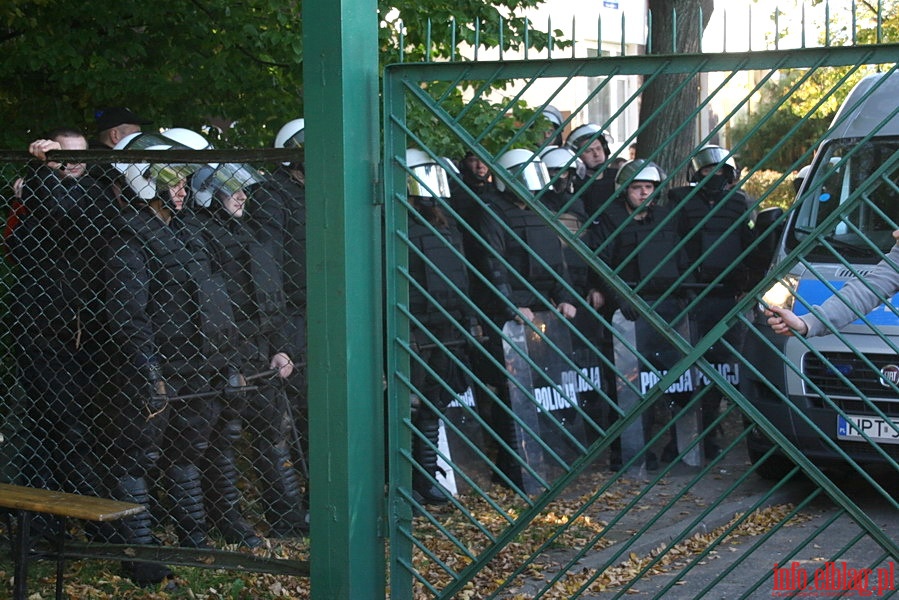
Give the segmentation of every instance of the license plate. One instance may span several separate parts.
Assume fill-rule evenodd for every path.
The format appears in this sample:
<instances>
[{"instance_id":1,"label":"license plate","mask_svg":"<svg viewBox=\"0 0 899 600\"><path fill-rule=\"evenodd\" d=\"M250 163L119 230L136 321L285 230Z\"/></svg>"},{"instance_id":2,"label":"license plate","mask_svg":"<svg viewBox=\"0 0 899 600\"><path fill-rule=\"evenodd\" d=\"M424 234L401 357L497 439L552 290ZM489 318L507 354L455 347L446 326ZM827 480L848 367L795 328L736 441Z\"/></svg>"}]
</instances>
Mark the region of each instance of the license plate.
<instances>
[{"instance_id":1,"label":"license plate","mask_svg":"<svg viewBox=\"0 0 899 600\"><path fill-rule=\"evenodd\" d=\"M899 421L890 422L875 416L863 416L849 415L845 418L837 414L837 435L838 439L858 441L866 441L860 432L864 432L872 441L891 444L899 444L899 434L892 426L899 427Z\"/></svg>"}]
</instances>

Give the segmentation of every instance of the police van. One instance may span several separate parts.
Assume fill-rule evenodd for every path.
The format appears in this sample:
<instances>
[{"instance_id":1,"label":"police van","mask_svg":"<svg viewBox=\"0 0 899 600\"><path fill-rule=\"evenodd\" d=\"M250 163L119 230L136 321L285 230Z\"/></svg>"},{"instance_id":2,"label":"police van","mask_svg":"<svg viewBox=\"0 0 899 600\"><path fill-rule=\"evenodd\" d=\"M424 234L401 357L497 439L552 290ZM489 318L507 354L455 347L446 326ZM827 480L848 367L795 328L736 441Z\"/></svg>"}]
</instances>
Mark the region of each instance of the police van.
<instances>
[{"instance_id":1,"label":"police van","mask_svg":"<svg viewBox=\"0 0 899 600\"><path fill-rule=\"evenodd\" d=\"M867 76L853 88L834 118L831 128L821 143L796 199L797 205L785 225L773 260L779 274L791 251L803 243L804 251L796 254L784 276L762 297L762 303L784 305L799 315L807 314L811 306L820 304L857 274L863 277L892 247L899 217L899 72ZM845 464L841 451L865 467L888 462L884 455L899 461L899 409L899 321L899 296L891 298L892 307L883 305L840 330L839 334L803 339L773 334L759 308L744 348L746 357L762 374L743 373L741 391L812 461L824 468ZM779 478L793 465L779 453L759 464L758 472L764 477ZM757 463L773 444L760 433L747 439L750 459ZM785 362L772 346L788 357Z\"/></svg>"}]
</instances>

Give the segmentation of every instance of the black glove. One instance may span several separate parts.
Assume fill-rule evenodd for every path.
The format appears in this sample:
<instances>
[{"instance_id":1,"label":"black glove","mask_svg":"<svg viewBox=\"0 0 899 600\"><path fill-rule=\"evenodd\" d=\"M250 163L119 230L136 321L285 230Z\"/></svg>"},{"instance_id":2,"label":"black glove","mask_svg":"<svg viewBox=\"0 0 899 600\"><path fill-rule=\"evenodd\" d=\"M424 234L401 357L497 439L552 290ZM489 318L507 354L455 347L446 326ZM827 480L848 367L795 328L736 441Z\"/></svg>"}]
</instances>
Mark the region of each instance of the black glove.
<instances>
[{"instance_id":1,"label":"black glove","mask_svg":"<svg viewBox=\"0 0 899 600\"><path fill-rule=\"evenodd\" d=\"M247 380L243 374L236 370L229 370L227 385L224 392L225 397L230 400L240 400L246 397L247 392L249 388Z\"/></svg>"},{"instance_id":2,"label":"black glove","mask_svg":"<svg viewBox=\"0 0 899 600\"><path fill-rule=\"evenodd\" d=\"M637 309L634 304L627 300L619 298L619 309L624 317L629 321L635 321L640 315Z\"/></svg>"},{"instance_id":3,"label":"black glove","mask_svg":"<svg viewBox=\"0 0 899 600\"><path fill-rule=\"evenodd\" d=\"M146 409L151 419L160 413L166 408L169 391L170 391L162 375L161 368L158 363L153 362L146 364L139 369L145 380L147 387Z\"/></svg>"},{"instance_id":4,"label":"black glove","mask_svg":"<svg viewBox=\"0 0 899 600\"><path fill-rule=\"evenodd\" d=\"M143 369L145 377L150 389L150 395L152 399L166 399L168 391L167 386L163 378L160 366L154 362L145 366Z\"/></svg>"}]
</instances>

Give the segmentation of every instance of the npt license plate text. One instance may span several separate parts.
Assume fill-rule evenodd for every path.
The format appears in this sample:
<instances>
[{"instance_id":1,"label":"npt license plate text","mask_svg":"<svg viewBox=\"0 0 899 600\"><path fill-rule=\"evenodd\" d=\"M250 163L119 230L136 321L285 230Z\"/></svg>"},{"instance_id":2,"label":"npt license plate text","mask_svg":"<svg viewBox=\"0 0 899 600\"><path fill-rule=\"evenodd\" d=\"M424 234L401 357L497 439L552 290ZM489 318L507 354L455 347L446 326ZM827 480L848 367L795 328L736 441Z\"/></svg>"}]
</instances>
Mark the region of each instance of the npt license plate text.
<instances>
[{"instance_id":1,"label":"npt license plate text","mask_svg":"<svg viewBox=\"0 0 899 600\"><path fill-rule=\"evenodd\" d=\"M872 441L894 444L899 444L899 433L893 428L899 428L899 421L891 423L876 416L863 416L847 415L848 419L838 415L837 438L851 440L865 440L860 432L864 432Z\"/></svg>"}]
</instances>

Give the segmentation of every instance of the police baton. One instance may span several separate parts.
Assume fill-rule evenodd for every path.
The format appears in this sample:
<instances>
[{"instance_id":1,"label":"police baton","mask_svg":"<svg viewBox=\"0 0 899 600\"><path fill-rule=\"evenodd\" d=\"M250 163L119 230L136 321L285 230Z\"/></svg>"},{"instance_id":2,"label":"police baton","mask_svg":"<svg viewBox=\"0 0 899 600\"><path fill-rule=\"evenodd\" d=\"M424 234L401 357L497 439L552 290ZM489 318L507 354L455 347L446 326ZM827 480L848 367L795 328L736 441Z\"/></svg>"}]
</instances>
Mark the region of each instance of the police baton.
<instances>
[{"instance_id":1,"label":"police baton","mask_svg":"<svg viewBox=\"0 0 899 600\"><path fill-rule=\"evenodd\" d=\"M221 389L212 390L201 392L172 396L154 395L153 399L173 401L181 401L195 399L207 398L230 393L236 393L259 390L258 386L232 386L228 385Z\"/></svg>"},{"instance_id":2,"label":"police baton","mask_svg":"<svg viewBox=\"0 0 899 600\"><path fill-rule=\"evenodd\" d=\"M308 482L309 474L308 467L303 449L292 406L290 399L285 388L284 382L274 379L280 371L280 369L275 368L261 371L252 375L245 376L245 380L249 381L269 378L268 384L279 386L276 392L282 405L282 409L289 419L292 441L295 448L302 471ZM306 363L302 362L300 363L294 363L294 367L304 367Z\"/></svg>"}]
</instances>

